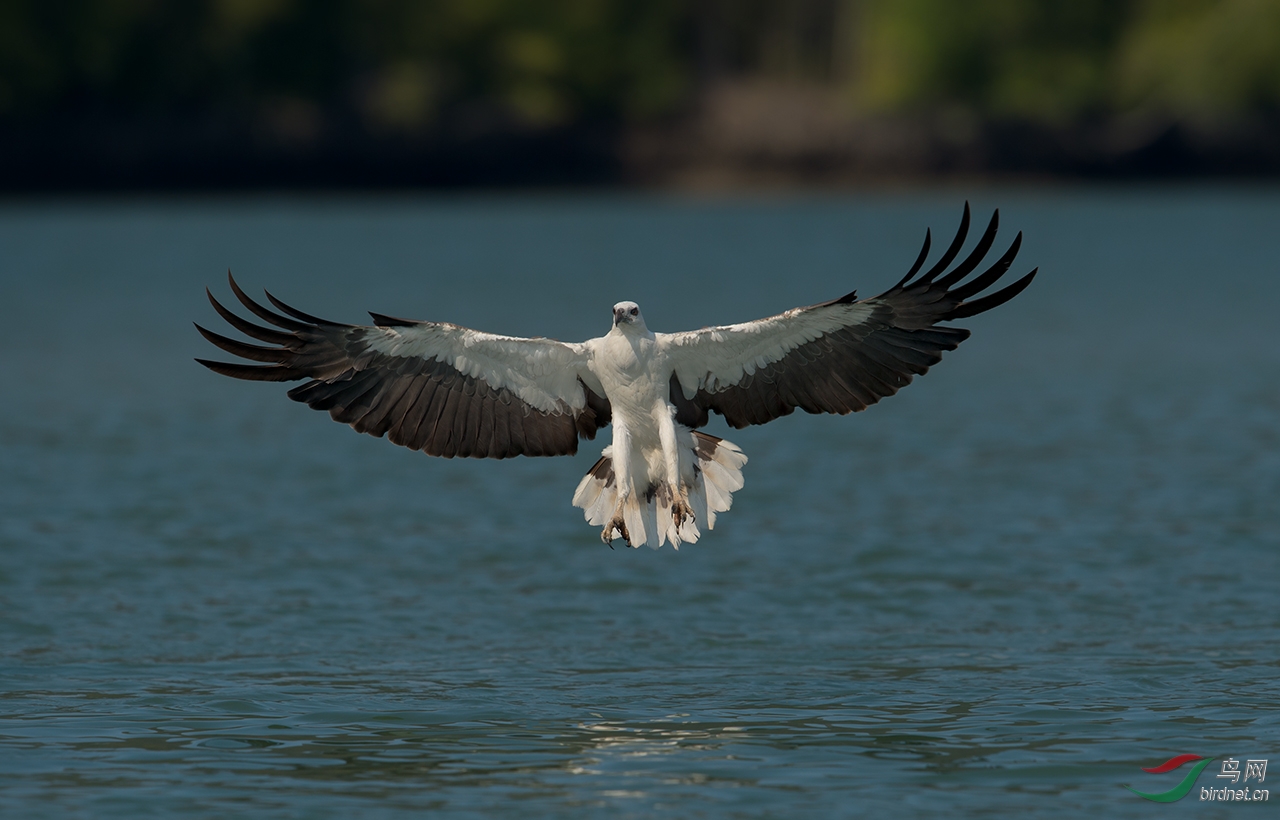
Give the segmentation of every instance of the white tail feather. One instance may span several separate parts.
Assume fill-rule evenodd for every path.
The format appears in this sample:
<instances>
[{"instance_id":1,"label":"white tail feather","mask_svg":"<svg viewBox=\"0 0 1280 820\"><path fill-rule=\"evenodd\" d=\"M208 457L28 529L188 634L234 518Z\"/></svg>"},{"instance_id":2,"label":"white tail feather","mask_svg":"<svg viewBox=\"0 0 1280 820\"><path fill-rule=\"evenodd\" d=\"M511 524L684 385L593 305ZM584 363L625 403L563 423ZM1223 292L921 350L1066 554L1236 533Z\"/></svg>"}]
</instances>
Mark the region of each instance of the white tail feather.
<instances>
[{"instance_id":1,"label":"white tail feather","mask_svg":"<svg viewBox=\"0 0 1280 820\"><path fill-rule=\"evenodd\" d=\"M732 494L743 486L742 468L748 460L738 447L730 442L681 427L677 431L687 444L679 452L681 480L694 515L677 527L672 512L673 496L661 482L649 481L629 494L622 511L631 547L643 544L656 548L669 541L676 550L681 543L695 543L701 535L700 525L704 523L707 530L713 530L717 514L729 510L732 503ZM601 457L578 485L573 500L575 506L582 508L588 524L602 527L611 520L617 507L619 480L613 471L612 447L605 447Z\"/></svg>"}]
</instances>

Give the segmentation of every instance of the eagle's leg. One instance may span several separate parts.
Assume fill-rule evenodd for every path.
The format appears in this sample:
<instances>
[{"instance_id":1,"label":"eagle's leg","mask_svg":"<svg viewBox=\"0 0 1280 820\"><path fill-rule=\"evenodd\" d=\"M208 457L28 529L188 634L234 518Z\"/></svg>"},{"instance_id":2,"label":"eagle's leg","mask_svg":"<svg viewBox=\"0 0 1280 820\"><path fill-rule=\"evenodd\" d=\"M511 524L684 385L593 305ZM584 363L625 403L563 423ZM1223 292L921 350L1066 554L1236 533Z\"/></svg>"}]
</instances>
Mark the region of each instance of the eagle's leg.
<instances>
[{"instance_id":1,"label":"eagle's leg","mask_svg":"<svg viewBox=\"0 0 1280 820\"><path fill-rule=\"evenodd\" d=\"M677 530L688 520L694 520L695 516L689 501L689 489L682 479L679 468L679 445L675 420L676 407L668 402L659 417L659 432L667 475L667 482L670 492L672 517Z\"/></svg>"},{"instance_id":2,"label":"eagle's leg","mask_svg":"<svg viewBox=\"0 0 1280 820\"><path fill-rule=\"evenodd\" d=\"M613 468L617 483L617 499L613 513L603 530L600 538L612 547L613 533L617 532L629 546L633 546L625 521L624 512L632 493L631 478L631 436L622 418L618 417L614 421L614 431L612 447Z\"/></svg>"},{"instance_id":3,"label":"eagle's leg","mask_svg":"<svg viewBox=\"0 0 1280 820\"><path fill-rule=\"evenodd\" d=\"M687 520L695 520L695 515L688 499L688 488L680 481L677 491L673 493L671 509L674 523L678 530Z\"/></svg>"},{"instance_id":4,"label":"eagle's leg","mask_svg":"<svg viewBox=\"0 0 1280 820\"><path fill-rule=\"evenodd\" d=\"M628 546L632 546L622 513L621 506L619 506L612 519L607 523L602 532L601 537L602 541L612 548L613 534L615 530L621 536Z\"/></svg>"}]
</instances>

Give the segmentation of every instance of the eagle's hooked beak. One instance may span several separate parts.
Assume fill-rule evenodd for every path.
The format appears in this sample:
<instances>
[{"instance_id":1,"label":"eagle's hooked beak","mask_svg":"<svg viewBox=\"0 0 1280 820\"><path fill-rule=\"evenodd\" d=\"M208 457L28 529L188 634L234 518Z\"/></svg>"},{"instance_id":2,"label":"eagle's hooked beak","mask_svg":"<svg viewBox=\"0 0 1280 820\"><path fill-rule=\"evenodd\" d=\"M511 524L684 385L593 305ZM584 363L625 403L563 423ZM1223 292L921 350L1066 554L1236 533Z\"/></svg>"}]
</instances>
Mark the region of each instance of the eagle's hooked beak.
<instances>
[{"instance_id":1,"label":"eagle's hooked beak","mask_svg":"<svg viewBox=\"0 0 1280 820\"><path fill-rule=\"evenodd\" d=\"M614 325L617 326L626 321L626 311L623 309L614 309Z\"/></svg>"}]
</instances>

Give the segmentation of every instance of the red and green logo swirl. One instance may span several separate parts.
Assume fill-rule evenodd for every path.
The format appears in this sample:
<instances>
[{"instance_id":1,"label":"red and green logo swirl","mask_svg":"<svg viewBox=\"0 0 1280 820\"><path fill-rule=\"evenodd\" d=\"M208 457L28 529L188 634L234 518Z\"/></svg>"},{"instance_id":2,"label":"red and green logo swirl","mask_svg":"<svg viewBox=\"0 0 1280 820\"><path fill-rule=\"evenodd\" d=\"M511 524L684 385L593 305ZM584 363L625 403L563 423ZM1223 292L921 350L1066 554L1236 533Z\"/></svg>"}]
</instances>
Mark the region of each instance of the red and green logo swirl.
<instances>
[{"instance_id":1,"label":"red and green logo swirl","mask_svg":"<svg viewBox=\"0 0 1280 820\"><path fill-rule=\"evenodd\" d=\"M1208 764L1212 762L1212 758L1207 759L1195 754L1182 754L1171 758L1161 765L1150 768L1142 768L1147 773L1160 774L1174 770L1191 761L1198 761L1179 784L1168 791L1157 793L1145 793L1127 786L1128 790L1150 801L1166 803L1179 800L1191 791L1199 775Z\"/></svg>"}]
</instances>

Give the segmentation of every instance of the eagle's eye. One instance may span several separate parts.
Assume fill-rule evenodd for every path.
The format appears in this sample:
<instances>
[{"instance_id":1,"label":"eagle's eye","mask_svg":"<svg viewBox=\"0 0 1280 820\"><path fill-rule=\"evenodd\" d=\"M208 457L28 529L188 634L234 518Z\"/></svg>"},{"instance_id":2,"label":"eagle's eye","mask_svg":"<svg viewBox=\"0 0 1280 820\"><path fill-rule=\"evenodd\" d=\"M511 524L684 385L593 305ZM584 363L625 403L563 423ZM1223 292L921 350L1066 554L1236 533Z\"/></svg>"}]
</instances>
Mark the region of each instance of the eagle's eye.
<instances>
[{"instance_id":1,"label":"eagle's eye","mask_svg":"<svg viewBox=\"0 0 1280 820\"><path fill-rule=\"evenodd\" d=\"M634 316L638 315L638 308L632 308L630 311L630 315Z\"/></svg>"}]
</instances>

